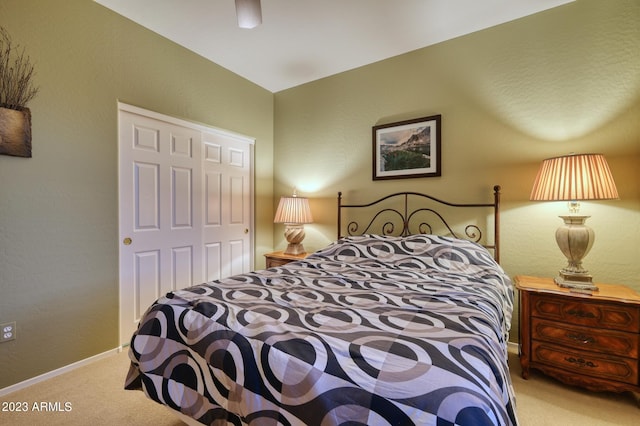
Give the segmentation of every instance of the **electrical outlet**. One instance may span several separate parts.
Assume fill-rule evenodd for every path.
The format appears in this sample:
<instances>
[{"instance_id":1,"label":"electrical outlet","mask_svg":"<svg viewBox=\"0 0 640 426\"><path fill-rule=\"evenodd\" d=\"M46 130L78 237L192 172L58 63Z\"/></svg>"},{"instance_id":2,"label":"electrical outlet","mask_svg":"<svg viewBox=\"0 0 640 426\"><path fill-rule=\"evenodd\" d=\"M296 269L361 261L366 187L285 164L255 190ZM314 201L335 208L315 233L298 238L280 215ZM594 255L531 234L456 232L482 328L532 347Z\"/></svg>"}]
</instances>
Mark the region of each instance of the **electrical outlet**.
<instances>
[{"instance_id":1,"label":"electrical outlet","mask_svg":"<svg viewBox=\"0 0 640 426\"><path fill-rule=\"evenodd\" d=\"M16 322L9 322L11 323L0 324L0 343L1 343L13 340L16 338Z\"/></svg>"}]
</instances>

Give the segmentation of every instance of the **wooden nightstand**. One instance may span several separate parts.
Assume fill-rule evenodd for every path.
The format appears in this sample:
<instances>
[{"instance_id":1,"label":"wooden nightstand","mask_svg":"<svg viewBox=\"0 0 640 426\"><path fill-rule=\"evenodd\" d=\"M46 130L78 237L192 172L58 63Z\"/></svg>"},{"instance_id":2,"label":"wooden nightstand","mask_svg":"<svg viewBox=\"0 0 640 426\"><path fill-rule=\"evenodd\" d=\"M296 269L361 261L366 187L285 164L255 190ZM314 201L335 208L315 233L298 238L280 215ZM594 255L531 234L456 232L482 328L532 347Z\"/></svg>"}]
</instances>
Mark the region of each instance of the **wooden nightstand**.
<instances>
[{"instance_id":1,"label":"wooden nightstand","mask_svg":"<svg viewBox=\"0 0 640 426\"><path fill-rule=\"evenodd\" d=\"M310 253L306 253L295 255L286 254L282 251L275 251L277 252L268 253L264 255L266 259L266 268L281 266L293 261L301 260L307 257Z\"/></svg>"},{"instance_id":2,"label":"wooden nightstand","mask_svg":"<svg viewBox=\"0 0 640 426\"><path fill-rule=\"evenodd\" d=\"M528 379L530 369L536 369L565 383L583 387L591 390L620 392L627 391L640 392L639 369L640 329L640 294L623 285L597 284L600 290L590 295L572 292L568 289L558 287L551 278L540 278L516 275L514 282L520 296L520 360L523 378Z\"/></svg>"}]
</instances>

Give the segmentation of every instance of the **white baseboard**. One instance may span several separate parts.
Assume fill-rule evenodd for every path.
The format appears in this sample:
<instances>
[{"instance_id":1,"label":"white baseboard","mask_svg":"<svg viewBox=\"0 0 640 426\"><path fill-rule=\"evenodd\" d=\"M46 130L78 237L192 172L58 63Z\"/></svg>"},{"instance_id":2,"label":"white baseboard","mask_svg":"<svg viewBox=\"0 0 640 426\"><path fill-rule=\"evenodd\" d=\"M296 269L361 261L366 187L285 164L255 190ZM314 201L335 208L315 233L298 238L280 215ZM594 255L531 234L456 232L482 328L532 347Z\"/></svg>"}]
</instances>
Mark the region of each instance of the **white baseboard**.
<instances>
[{"instance_id":1,"label":"white baseboard","mask_svg":"<svg viewBox=\"0 0 640 426\"><path fill-rule=\"evenodd\" d=\"M70 371L112 355L116 354L122 351L123 347L118 347L110 350L65 366L57 369L26 380L4 388L0 389L0 397L2 397L9 394L28 387L35 384L60 375Z\"/></svg>"}]
</instances>

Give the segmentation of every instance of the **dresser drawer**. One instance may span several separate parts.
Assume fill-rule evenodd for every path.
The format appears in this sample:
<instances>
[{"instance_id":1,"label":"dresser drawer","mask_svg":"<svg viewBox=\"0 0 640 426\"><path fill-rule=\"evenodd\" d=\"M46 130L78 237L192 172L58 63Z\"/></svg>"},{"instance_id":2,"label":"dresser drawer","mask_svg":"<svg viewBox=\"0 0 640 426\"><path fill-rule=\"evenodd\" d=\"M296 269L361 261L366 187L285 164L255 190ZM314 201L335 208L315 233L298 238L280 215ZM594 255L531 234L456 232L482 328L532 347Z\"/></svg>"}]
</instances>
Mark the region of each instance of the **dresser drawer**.
<instances>
[{"instance_id":1,"label":"dresser drawer","mask_svg":"<svg viewBox=\"0 0 640 426\"><path fill-rule=\"evenodd\" d=\"M591 327L604 328L638 333L640 329L640 309L636 306L629 306L619 303L593 302L587 301L573 297L568 297L538 294L531 294L531 316L558 322Z\"/></svg>"},{"instance_id":2,"label":"dresser drawer","mask_svg":"<svg viewBox=\"0 0 640 426\"><path fill-rule=\"evenodd\" d=\"M291 262L291 260L272 258L266 260L266 267L269 268L281 266Z\"/></svg>"},{"instance_id":3,"label":"dresser drawer","mask_svg":"<svg viewBox=\"0 0 640 426\"><path fill-rule=\"evenodd\" d=\"M640 338L640 335L612 330L598 329L577 326L550 321L537 318L532 318L532 338L536 340L542 340L553 343L568 346L575 349L582 350L586 350L632 358L637 358Z\"/></svg>"},{"instance_id":4,"label":"dresser drawer","mask_svg":"<svg viewBox=\"0 0 640 426\"><path fill-rule=\"evenodd\" d=\"M609 356L586 352L568 349L564 347L536 341L532 341L532 361L580 374L609 380L638 385L638 360L626 358Z\"/></svg>"}]
</instances>

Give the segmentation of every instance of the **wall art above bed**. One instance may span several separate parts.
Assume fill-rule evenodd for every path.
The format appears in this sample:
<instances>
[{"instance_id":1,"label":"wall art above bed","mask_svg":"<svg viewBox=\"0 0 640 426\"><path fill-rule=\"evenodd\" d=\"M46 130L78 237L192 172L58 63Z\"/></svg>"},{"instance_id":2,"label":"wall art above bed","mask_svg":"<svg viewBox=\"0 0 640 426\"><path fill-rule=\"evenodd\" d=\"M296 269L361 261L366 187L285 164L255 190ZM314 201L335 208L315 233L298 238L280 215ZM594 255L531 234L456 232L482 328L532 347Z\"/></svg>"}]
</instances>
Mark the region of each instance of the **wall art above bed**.
<instances>
[{"instance_id":1,"label":"wall art above bed","mask_svg":"<svg viewBox=\"0 0 640 426\"><path fill-rule=\"evenodd\" d=\"M373 180L426 177L441 176L441 115L434 115L415 119L375 126L373 128Z\"/></svg>"}]
</instances>

